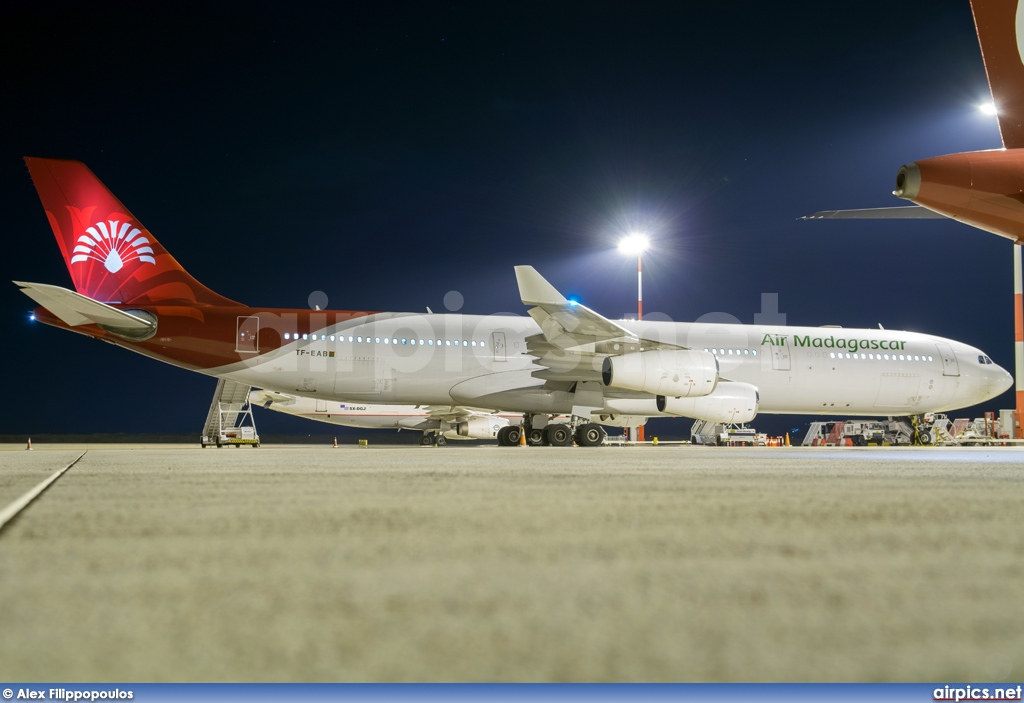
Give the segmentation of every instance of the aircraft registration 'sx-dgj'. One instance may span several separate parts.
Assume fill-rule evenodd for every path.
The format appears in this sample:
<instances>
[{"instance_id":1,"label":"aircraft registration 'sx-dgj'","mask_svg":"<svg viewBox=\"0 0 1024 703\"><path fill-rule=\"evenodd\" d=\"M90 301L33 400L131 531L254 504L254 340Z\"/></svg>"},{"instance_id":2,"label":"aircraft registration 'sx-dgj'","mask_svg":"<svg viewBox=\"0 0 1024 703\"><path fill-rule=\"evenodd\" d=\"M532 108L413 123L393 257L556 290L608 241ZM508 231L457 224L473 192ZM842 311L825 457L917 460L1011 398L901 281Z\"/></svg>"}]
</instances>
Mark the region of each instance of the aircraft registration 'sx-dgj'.
<instances>
[{"instance_id":1,"label":"aircraft registration 'sx-dgj'","mask_svg":"<svg viewBox=\"0 0 1024 703\"><path fill-rule=\"evenodd\" d=\"M195 280L81 162L26 157L31 175L69 270L76 291L46 284L15 282L40 306L35 313L39 321L101 339L180 367L290 395L350 403L403 404L519 415L522 424L492 423L501 444L517 443L520 430L534 443L595 445L605 437L600 425L633 426L655 416L679 416L719 422L748 422L759 412L860 416L911 415L975 405L1004 392L1011 383L1010 375L977 349L949 339L904 331L696 323L613 321L567 299L530 266L515 267L522 302L528 306L529 317L255 308L222 297ZM557 414L570 417L569 423L547 423Z\"/></svg>"}]
</instances>

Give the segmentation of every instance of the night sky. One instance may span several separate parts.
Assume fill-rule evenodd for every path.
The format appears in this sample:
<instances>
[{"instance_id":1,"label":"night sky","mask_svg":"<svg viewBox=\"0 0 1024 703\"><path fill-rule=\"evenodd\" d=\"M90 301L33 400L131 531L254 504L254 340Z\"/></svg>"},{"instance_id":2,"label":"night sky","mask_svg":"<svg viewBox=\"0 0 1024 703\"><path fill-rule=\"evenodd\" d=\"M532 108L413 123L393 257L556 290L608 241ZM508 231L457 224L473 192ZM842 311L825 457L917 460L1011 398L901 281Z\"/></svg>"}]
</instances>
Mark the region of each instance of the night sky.
<instances>
[{"instance_id":1,"label":"night sky","mask_svg":"<svg viewBox=\"0 0 1024 703\"><path fill-rule=\"evenodd\" d=\"M789 324L903 329L936 334L979 346L1004 368L1013 369L1011 242L954 222L806 222L796 218L823 209L901 205L891 193L898 167L918 158L1001 146L995 121L976 110L989 94L967 0L898 3L869 0L854 3L378 2L359 4L250 3L211 10L199 5L5 3L0 13L4 126L2 143L3 278L71 286L67 272L21 156L82 159L197 279L225 296L255 306L304 307L313 291L325 292L331 308L441 312L447 291L461 291L467 313L522 313L512 266L530 263L564 292L611 318L635 311L636 263L615 252L616 239L632 228L648 231L657 249L645 257L644 308L684 322L720 312L752 324L764 293L776 293ZM0 434L123 432L200 433L215 380L27 320L33 303L9 283L0 303L8 331L2 353L6 375ZM333 432L332 428L262 412L256 417L262 435ZM761 417L753 424L773 432L803 426L806 419ZM1010 392L991 405L953 415L972 416L1014 404ZM657 425L661 434L685 433L689 420Z\"/></svg>"}]
</instances>

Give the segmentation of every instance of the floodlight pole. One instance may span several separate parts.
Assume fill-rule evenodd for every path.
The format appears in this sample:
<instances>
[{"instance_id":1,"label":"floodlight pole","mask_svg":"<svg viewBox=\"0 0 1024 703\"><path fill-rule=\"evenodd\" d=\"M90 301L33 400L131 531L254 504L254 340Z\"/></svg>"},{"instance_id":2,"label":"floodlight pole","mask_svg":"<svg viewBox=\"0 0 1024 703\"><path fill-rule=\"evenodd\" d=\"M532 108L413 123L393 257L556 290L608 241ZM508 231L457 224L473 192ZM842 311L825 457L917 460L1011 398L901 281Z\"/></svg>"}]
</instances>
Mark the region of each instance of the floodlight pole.
<instances>
[{"instance_id":1,"label":"floodlight pole","mask_svg":"<svg viewBox=\"0 0 1024 703\"><path fill-rule=\"evenodd\" d=\"M1008 435L1018 439L1024 438L1024 382L1024 276L1022 276L1022 244L1014 243L1014 304L1015 326L1015 426Z\"/></svg>"},{"instance_id":2,"label":"floodlight pole","mask_svg":"<svg viewBox=\"0 0 1024 703\"><path fill-rule=\"evenodd\" d=\"M638 314L637 318L638 322L642 319L642 250L638 254ZM636 428L636 441L641 442L645 441L644 428L642 425Z\"/></svg>"},{"instance_id":3,"label":"floodlight pole","mask_svg":"<svg viewBox=\"0 0 1024 703\"><path fill-rule=\"evenodd\" d=\"M638 321L642 319L642 253L638 253Z\"/></svg>"}]
</instances>

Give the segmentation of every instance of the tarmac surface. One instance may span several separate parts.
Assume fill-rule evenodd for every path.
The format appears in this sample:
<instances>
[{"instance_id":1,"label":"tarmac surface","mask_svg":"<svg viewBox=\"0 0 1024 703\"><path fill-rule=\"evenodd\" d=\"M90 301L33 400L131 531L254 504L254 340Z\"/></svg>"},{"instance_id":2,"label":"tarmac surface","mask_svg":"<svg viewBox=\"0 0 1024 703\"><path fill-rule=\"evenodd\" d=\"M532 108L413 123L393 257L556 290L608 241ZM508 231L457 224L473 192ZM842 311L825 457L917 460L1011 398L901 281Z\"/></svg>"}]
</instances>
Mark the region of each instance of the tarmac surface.
<instances>
[{"instance_id":1,"label":"tarmac surface","mask_svg":"<svg viewBox=\"0 0 1024 703\"><path fill-rule=\"evenodd\" d=\"M853 449L654 447L559 448L302 446L225 449L110 445L0 450L0 510L88 449L84 457L0 531L0 681L1020 681L1024 676L1024 450L1000 448Z\"/></svg>"}]
</instances>

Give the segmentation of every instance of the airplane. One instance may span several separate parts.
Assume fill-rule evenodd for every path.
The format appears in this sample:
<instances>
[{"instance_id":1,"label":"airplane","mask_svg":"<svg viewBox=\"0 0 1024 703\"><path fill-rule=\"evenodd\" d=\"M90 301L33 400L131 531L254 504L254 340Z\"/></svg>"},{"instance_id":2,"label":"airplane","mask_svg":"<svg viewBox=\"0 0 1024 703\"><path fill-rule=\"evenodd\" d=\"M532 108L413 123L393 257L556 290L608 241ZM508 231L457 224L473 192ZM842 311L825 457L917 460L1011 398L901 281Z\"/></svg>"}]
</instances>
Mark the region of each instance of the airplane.
<instances>
[{"instance_id":1,"label":"airplane","mask_svg":"<svg viewBox=\"0 0 1024 703\"><path fill-rule=\"evenodd\" d=\"M916 160L898 168L894 196L913 202L913 206L821 211L800 219L953 219L1024 245L1024 7L1019 0L972 0L971 5L1003 148L951 154ZM1016 406L1018 419L1024 417L1024 285L1022 281L1020 247L1015 250L1015 316ZM1023 420L1017 419L1016 437L1024 436Z\"/></svg>"},{"instance_id":2,"label":"airplane","mask_svg":"<svg viewBox=\"0 0 1024 703\"><path fill-rule=\"evenodd\" d=\"M529 316L436 314L250 307L221 296L194 279L82 162L26 157L26 163L74 284L74 291L50 284L14 282L39 305L34 316L41 322L96 338L186 369L292 395L348 403L460 406L523 414L522 424L499 429L498 445L518 444L520 431L541 444L596 446L604 441L603 423L650 417L688 417L720 423L748 423L759 412L854 416L917 415L974 405L999 395L1011 385L1010 375L973 346L931 335L904 331L648 321L613 321L562 295L531 266L515 266L520 295ZM555 415L569 415L570 422L547 422Z\"/></svg>"},{"instance_id":3,"label":"airplane","mask_svg":"<svg viewBox=\"0 0 1024 703\"><path fill-rule=\"evenodd\" d=\"M495 414L454 406L435 406L353 403L344 403L316 398L309 398L261 389L252 389L249 395L249 404L289 415L343 426L370 429L409 429L423 432L419 442L423 446L444 446L448 439L495 439L501 429L522 418L518 413Z\"/></svg>"},{"instance_id":4,"label":"airplane","mask_svg":"<svg viewBox=\"0 0 1024 703\"><path fill-rule=\"evenodd\" d=\"M522 424L522 413L495 413L457 406L435 406L351 403L344 403L304 397L260 389L251 389L248 402L256 406L294 416L344 426L369 429L410 429L424 432L419 442L421 446L444 446L447 439L477 440L496 439L504 427ZM592 418L595 423L622 428L645 425L647 417L615 416L600 413ZM532 446L544 444L542 433L536 432L525 441ZM548 424L569 422L564 416L550 416L545 419Z\"/></svg>"},{"instance_id":5,"label":"airplane","mask_svg":"<svg viewBox=\"0 0 1024 703\"><path fill-rule=\"evenodd\" d=\"M905 164L897 171L894 195L915 204L906 206L816 212L802 219L953 219L1024 244L1024 80L1024 36L1017 37L1018 28L1024 29L1024 9L1018 0L972 0L971 5L1000 132L1003 148L930 157Z\"/></svg>"},{"instance_id":6,"label":"airplane","mask_svg":"<svg viewBox=\"0 0 1024 703\"><path fill-rule=\"evenodd\" d=\"M1024 27L1024 11L1019 0L972 0L972 9L1003 145L1002 149L959 153L923 159L903 165L897 173L895 195L934 212L1024 244L1024 203L1021 198L1024 187L1024 36L1017 36Z\"/></svg>"}]
</instances>

